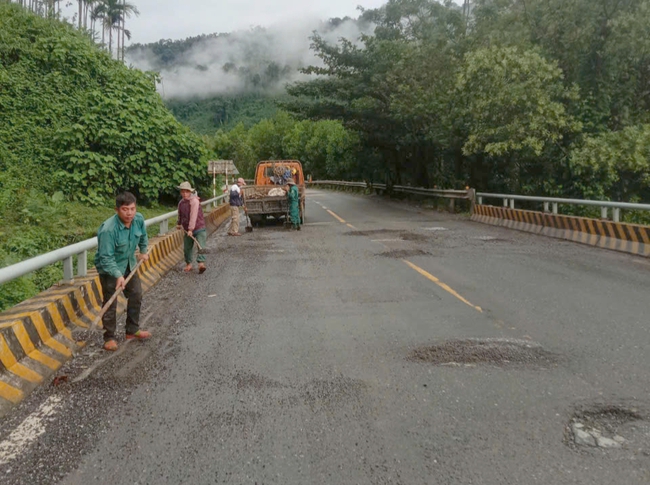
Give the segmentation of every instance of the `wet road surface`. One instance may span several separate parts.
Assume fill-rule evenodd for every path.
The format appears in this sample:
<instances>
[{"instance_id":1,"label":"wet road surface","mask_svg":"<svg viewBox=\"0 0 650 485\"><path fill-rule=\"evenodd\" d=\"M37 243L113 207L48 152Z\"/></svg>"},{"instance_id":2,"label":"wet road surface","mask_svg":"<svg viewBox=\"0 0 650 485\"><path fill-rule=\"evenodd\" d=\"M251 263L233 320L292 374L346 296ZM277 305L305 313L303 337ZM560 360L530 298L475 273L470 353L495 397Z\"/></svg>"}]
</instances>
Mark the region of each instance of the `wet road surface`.
<instances>
[{"instance_id":1,"label":"wet road surface","mask_svg":"<svg viewBox=\"0 0 650 485\"><path fill-rule=\"evenodd\" d=\"M99 338L58 373L67 377L57 385L42 386L0 423L0 475L3 484L212 484L389 484L641 484L650 482L650 327L650 264L646 259L470 222L463 216L440 213L374 197L310 190L307 199L307 223L299 233L270 225L239 237L226 237L224 226L208 240L208 272L183 274L181 263L144 298L143 326L155 332L152 341L122 343L116 355L101 352ZM576 445L572 428L577 423L623 439L621 447Z\"/></svg>"}]
</instances>

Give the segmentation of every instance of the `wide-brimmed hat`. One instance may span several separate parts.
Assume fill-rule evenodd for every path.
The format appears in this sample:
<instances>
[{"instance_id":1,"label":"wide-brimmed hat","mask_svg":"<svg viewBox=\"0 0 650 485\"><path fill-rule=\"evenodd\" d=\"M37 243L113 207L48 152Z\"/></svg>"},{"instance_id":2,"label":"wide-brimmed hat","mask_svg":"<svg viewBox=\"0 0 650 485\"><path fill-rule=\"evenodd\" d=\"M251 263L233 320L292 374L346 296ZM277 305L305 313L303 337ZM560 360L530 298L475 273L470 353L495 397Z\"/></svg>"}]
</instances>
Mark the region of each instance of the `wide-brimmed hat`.
<instances>
[{"instance_id":1,"label":"wide-brimmed hat","mask_svg":"<svg viewBox=\"0 0 650 485\"><path fill-rule=\"evenodd\" d=\"M238 178L237 181L237 183L241 183L243 185L247 185L244 179L242 178Z\"/></svg>"},{"instance_id":2,"label":"wide-brimmed hat","mask_svg":"<svg viewBox=\"0 0 650 485\"><path fill-rule=\"evenodd\" d=\"M290 185L296 185L294 180L293 178L289 178L287 181L287 184Z\"/></svg>"},{"instance_id":3,"label":"wide-brimmed hat","mask_svg":"<svg viewBox=\"0 0 650 485\"><path fill-rule=\"evenodd\" d=\"M177 189L182 190L188 190L192 192L196 191L195 190L191 185L190 182L185 181L178 186Z\"/></svg>"}]
</instances>

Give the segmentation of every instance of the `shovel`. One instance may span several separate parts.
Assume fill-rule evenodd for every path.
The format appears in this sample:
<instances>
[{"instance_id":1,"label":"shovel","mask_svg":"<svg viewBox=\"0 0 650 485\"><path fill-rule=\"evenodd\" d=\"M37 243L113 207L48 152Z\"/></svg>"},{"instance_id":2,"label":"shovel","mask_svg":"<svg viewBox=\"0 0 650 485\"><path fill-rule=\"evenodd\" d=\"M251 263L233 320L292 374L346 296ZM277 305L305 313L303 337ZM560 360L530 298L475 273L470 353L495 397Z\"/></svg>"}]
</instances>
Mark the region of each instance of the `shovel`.
<instances>
[{"instance_id":1,"label":"shovel","mask_svg":"<svg viewBox=\"0 0 650 485\"><path fill-rule=\"evenodd\" d=\"M200 254L206 254L207 252L200 244L197 239L193 236L191 236L186 232L185 234L189 236L195 243L198 249L197 253Z\"/></svg>"},{"instance_id":2,"label":"shovel","mask_svg":"<svg viewBox=\"0 0 650 485\"><path fill-rule=\"evenodd\" d=\"M122 292L124 288L120 288L120 289L116 291L102 308L100 312L92 323L89 330L93 332L96 330L99 323L106 312L117 298ZM125 280L124 285L125 287L136 273L139 268L144 261L145 260L140 260L136 265L134 269L130 272L129 276Z\"/></svg>"},{"instance_id":3,"label":"shovel","mask_svg":"<svg viewBox=\"0 0 650 485\"><path fill-rule=\"evenodd\" d=\"M253 232L253 227L248 214L246 206L244 206L244 211L246 215L247 221L247 225L245 229L246 232L248 233Z\"/></svg>"}]
</instances>

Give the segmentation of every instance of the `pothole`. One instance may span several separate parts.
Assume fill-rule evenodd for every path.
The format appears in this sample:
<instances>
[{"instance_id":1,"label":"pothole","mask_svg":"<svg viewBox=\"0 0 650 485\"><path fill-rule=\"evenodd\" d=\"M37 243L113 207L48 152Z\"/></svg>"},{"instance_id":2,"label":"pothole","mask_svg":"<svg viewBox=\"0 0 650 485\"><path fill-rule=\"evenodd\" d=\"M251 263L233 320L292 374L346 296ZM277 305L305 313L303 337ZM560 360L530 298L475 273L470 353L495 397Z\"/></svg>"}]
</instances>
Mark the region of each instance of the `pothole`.
<instances>
[{"instance_id":1,"label":"pothole","mask_svg":"<svg viewBox=\"0 0 650 485\"><path fill-rule=\"evenodd\" d=\"M477 236L479 237L474 237L473 239L485 242L511 242L510 240L493 236Z\"/></svg>"},{"instance_id":2,"label":"pothole","mask_svg":"<svg viewBox=\"0 0 650 485\"><path fill-rule=\"evenodd\" d=\"M386 236L385 241L401 240L408 241L424 241L430 239L424 235L402 230L384 229L377 229L379 230L374 230L358 231L360 230L346 232L345 235L352 236L368 236L377 237ZM385 239L374 239L378 241L382 241Z\"/></svg>"},{"instance_id":3,"label":"pothole","mask_svg":"<svg viewBox=\"0 0 650 485\"><path fill-rule=\"evenodd\" d=\"M415 256L428 255L431 253L418 249L413 249L409 250L394 250L386 252L381 253L378 255L385 257L400 259L403 259Z\"/></svg>"},{"instance_id":4,"label":"pothole","mask_svg":"<svg viewBox=\"0 0 650 485\"><path fill-rule=\"evenodd\" d=\"M313 380L307 383L303 386L302 395L303 401L312 406L316 405L327 406L339 406L350 401L359 401L367 385L362 381L347 377L341 376L330 380Z\"/></svg>"},{"instance_id":5,"label":"pothole","mask_svg":"<svg viewBox=\"0 0 650 485\"><path fill-rule=\"evenodd\" d=\"M345 235L352 236L373 236L385 234L396 234L396 233L402 232L398 230L380 229L377 230L355 231L349 231L345 233Z\"/></svg>"},{"instance_id":6,"label":"pothole","mask_svg":"<svg viewBox=\"0 0 650 485\"><path fill-rule=\"evenodd\" d=\"M555 355L545 350L538 344L528 341L512 339L466 339L464 340L452 340L436 345L417 348L410 353L409 359L414 361L430 363L436 365L459 366L472 366L483 364L500 366L521 365L541 367L547 367L553 365L557 360Z\"/></svg>"},{"instance_id":7,"label":"pothole","mask_svg":"<svg viewBox=\"0 0 650 485\"><path fill-rule=\"evenodd\" d=\"M400 237L404 240L409 241L424 241L429 239L427 236L420 234L408 232L402 232L404 233L400 233Z\"/></svg>"},{"instance_id":8,"label":"pothole","mask_svg":"<svg viewBox=\"0 0 650 485\"><path fill-rule=\"evenodd\" d=\"M236 386L237 390L251 389L255 391L260 391L264 389L275 388L281 388L285 386L282 383L257 374L246 372L239 372L232 378Z\"/></svg>"},{"instance_id":9,"label":"pothole","mask_svg":"<svg viewBox=\"0 0 650 485\"><path fill-rule=\"evenodd\" d=\"M584 449L627 450L650 457L650 424L638 409L633 407L628 408L616 405L599 405L592 408L576 412L566 427L565 432L565 440L567 445L575 449Z\"/></svg>"}]
</instances>

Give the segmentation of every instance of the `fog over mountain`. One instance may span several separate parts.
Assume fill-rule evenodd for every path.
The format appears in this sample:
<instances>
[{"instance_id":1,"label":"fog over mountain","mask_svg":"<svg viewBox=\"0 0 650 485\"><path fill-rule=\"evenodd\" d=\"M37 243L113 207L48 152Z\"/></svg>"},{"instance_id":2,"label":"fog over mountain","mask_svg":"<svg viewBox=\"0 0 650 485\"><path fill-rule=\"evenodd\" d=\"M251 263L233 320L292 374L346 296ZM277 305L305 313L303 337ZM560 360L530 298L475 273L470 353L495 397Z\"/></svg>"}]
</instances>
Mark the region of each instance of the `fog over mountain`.
<instances>
[{"instance_id":1,"label":"fog over mountain","mask_svg":"<svg viewBox=\"0 0 650 485\"><path fill-rule=\"evenodd\" d=\"M127 62L140 69L160 72L163 82L157 87L165 99L178 99L257 92L268 94L280 94L286 84L306 77L298 69L310 65L320 65L320 61L310 49L311 37L315 31L328 42L335 43L342 37L358 44L360 35L373 33L373 25L348 18L331 20L326 22L313 18L298 23L276 24L267 28L258 27L248 30L222 34L213 34L190 38L180 41L162 40L156 43L131 46L127 52Z\"/></svg>"}]
</instances>

